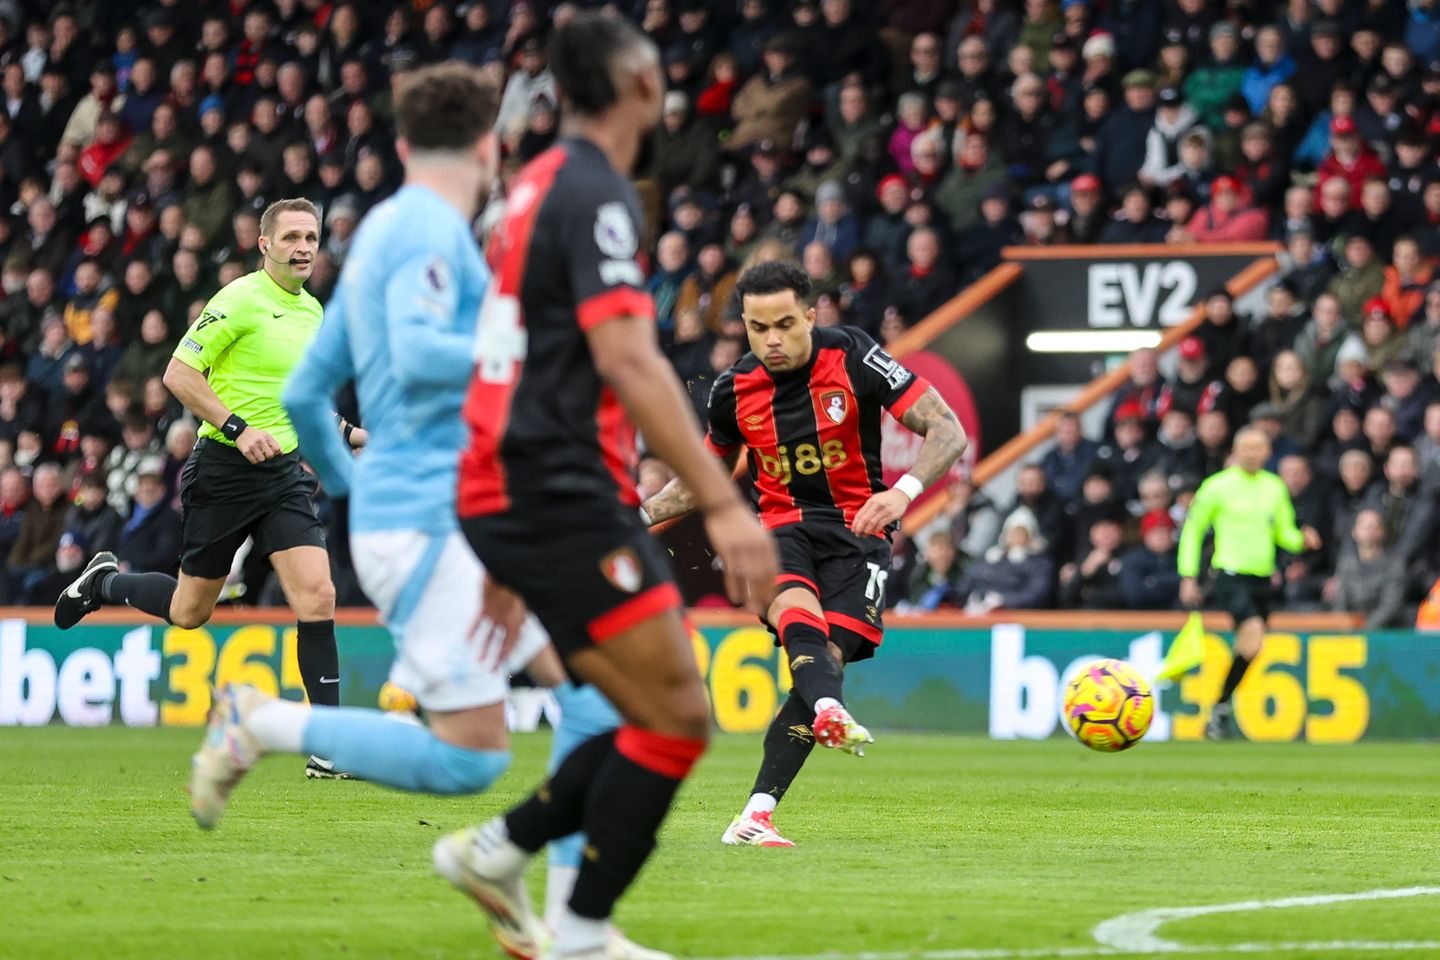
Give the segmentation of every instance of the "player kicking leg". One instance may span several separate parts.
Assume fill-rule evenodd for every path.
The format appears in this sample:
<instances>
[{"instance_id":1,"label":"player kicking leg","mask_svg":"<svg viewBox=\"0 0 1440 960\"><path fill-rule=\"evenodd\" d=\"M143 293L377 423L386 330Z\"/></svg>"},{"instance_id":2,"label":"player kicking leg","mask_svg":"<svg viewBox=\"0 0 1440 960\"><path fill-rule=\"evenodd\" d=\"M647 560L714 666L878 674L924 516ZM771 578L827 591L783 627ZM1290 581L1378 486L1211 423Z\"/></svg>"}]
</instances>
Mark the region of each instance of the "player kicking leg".
<instances>
[{"instance_id":1,"label":"player kicking leg","mask_svg":"<svg viewBox=\"0 0 1440 960\"><path fill-rule=\"evenodd\" d=\"M862 756L864 745L874 741L868 730L853 718L843 703L843 668L847 663L871 657L880 639L885 580L889 569L889 544L875 537L862 538L835 524L795 524L775 531L782 559L781 592L772 604L767 619L789 662L793 689L764 736L762 762L747 805L721 836L723 844L771 847L794 846L774 825L772 815L816 744Z\"/></svg>"}]
</instances>

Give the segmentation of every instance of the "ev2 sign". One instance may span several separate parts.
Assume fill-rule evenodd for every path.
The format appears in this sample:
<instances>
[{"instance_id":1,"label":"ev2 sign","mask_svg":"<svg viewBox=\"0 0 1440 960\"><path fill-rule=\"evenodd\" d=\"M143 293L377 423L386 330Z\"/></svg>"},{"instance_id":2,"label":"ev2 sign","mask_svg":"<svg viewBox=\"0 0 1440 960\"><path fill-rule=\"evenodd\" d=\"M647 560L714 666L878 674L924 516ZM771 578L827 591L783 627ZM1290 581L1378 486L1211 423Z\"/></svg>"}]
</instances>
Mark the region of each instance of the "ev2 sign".
<instances>
[{"instance_id":1,"label":"ev2 sign","mask_svg":"<svg viewBox=\"0 0 1440 960\"><path fill-rule=\"evenodd\" d=\"M1087 321L1091 328L1171 326L1184 321L1191 310L1198 285L1195 267L1186 260L1143 262L1102 262L1089 265L1087 269Z\"/></svg>"}]
</instances>

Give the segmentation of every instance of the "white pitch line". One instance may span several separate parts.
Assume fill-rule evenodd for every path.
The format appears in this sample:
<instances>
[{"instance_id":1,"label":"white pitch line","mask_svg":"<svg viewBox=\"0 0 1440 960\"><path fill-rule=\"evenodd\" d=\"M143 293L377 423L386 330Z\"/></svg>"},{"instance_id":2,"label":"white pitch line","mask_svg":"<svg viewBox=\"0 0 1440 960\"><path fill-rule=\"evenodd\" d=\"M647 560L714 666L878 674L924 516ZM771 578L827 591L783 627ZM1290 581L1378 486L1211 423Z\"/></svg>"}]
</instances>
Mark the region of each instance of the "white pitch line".
<instances>
[{"instance_id":1,"label":"white pitch line","mask_svg":"<svg viewBox=\"0 0 1440 960\"><path fill-rule=\"evenodd\" d=\"M1303 896L1260 901L1246 901L1205 906L1150 909L1123 915L1103 922L1094 928L1093 936L1099 944L1117 951L1133 953L1179 952L1185 945L1158 937L1155 932L1162 924L1176 920L1218 914L1325 905L1344 902L1369 901L1440 895L1440 887L1417 886L1397 889L1380 889L1355 893Z\"/></svg>"},{"instance_id":2,"label":"white pitch line","mask_svg":"<svg viewBox=\"0 0 1440 960\"><path fill-rule=\"evenodd\" d=\"M1099 946L1013 949L966 948L943 950L840 953L836 952L805 955L770 955L712 958L702 960L1048 960L1154 954L1256 954L1323 951L1381 953L1423 951L1440 952L1440 940L1374 941L1361 940L1220 944L1184 944L1155 937L1155 931L1162 924L1174 920L1216 914L1325 905L1344 902L1369 901L1440 895L1440 887L1417 887L1372 890L1356 893L1301 896L1262 901L1247 901L1195 907L1157 908L1127 914L1100 923L1092 932Z\"/></svg>"},{"instance_id":3,"label":"white pitch line","mask_svg":"<svg viewBox=\"0 0 1440 960\"><path fill-rule=\"evenodd\" d=\"M1440 951L1440 941L1312 941L1308 942L1214 944L1178 944L1160 951L1119 949L1108 947L1075 947L1012 949L955 949L949 950L842 953L838 952L806 955L768 955L715 958L696 958L696 960L1067 960L1071 958L1113 957L1152 953L1209 955L1224 954L1254 954L1317 951L1382 953L1420 951Z\"/></svg>"}]
</instances>

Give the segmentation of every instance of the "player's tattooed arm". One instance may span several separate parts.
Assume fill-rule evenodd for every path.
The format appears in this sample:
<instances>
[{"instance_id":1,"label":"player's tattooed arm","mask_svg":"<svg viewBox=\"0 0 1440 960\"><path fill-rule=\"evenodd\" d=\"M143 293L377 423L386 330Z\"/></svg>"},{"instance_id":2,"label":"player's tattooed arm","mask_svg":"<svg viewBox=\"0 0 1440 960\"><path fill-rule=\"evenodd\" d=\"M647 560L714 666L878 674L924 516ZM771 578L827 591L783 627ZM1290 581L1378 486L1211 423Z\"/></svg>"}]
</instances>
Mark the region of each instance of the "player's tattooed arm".
<instances>
[{"instance_id":1,"label":"player's tattooed arm","mask_svg":"<svg viewBox=\"0 0 1440 960\"><path fill-rule=\"evenodd\" d=\"M932 386L901 416L901 423L913 432L925 438L916 460L908 472L919 480L927 487L943 478L968 446L968 438L953 412Z\"/></svg>"},{"instance_id":2,"label":"player's tattooed arm","mask_svg":"<svg viewBox=\"0 0 1440 960\"><path fill-rule=\"evenodd\" d=\"M933 387L928 387L918 400L901 416L901 423L925 439L915 462L909 470L910 483L919 482L918 490L905 490L904 479L894 487L873 494L856 514L851 523L853 532L861 536L877 535L903 516L917 492L942 478L965 449L967 441L964 431L952 412Z\"/></svg>"},{"instance_id":3,"label":"player's tattooed arm","mask_svg":"<svg viewBox=\"0 0 1440 960\"><path fill-rule=\"evenodd\" d=\"M686 515L698 507L693 494L678 477L673 479L657 493L643 502L641 507L644 517L651 526ZM723 458L727 467L732 473L738 460L738 449Z\"/></svg>"}]
</instances>

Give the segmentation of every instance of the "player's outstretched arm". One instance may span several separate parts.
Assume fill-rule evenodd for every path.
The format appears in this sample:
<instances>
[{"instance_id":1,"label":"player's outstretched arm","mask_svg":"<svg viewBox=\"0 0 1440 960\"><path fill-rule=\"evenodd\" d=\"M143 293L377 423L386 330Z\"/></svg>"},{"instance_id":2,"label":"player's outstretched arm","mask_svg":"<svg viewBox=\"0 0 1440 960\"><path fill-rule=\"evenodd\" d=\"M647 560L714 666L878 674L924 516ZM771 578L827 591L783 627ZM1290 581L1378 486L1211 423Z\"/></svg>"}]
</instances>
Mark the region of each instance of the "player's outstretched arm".
<instances>
[{"instance_id":1,"label":"player's outstretched arm","mask_svg":"<svg viewBox=\"0 0 1440 960\"><path fill-rule=\"evenodd\" d=\"M672 468L691 495L694 507L705 513L707 533L723 564L730 598L758 614L766 609L773 594L778 561L774 540L760 525L719 461L705 450L697 422L678 379L656 345L654 324L646 318L624 315L587 325L586 335L597 370L614 391L651 450Z\"/></svg>"},{"instance_id":2,"label":"player's outstretched arm","mask_svg":"<svg viewBox=\"0 0 1440 960\"><path fill-rule=\"evenodd\" d=\"M879 534L889 525L902 517L911 502L922 490L944 477L954 463L964 452L968 443L964 430L951 410L933 387L929 387L901 416L901 423L915 433L925 438L913 467L892 488L873 495L857 513L851 528L858 535L865 536Z\"/></svg>"},{"instance_id":3,"label":"player's outstretched arm","mask_svg":"<svg viewBox=\"0 0 1440 960\"><path fill-rule=\"evenodd\" d=\"M696 501L689 489L677 476L657 493L642 503L643 518L647 524L653 526L685 515L696 509ZM735 450L721 458L732 475L739 458L739 451Z\"/></svg>"}]
</instances>

